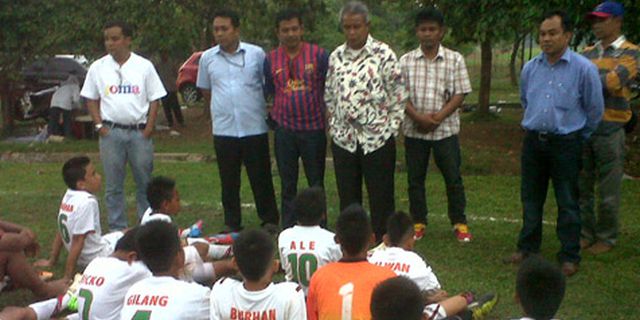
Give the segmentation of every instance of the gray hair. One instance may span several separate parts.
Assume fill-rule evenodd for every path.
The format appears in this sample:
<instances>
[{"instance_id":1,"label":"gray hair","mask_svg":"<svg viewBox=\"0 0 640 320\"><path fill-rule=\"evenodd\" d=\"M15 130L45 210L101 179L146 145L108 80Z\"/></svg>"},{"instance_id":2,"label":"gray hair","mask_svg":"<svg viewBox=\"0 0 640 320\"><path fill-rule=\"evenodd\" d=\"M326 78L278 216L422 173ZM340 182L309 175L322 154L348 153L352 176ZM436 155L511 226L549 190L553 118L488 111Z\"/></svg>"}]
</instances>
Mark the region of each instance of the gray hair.
<instances>
[{"instance_id":1,"label":"gray hair","mask_svg":"<svg viewBox=\"0 0 640 320\"><path fill-rule=\"evenodd\" d=\"M366 24L370 22L369 14L369 10L367 6L363 2L357 1L350 1L344 5L340 11L339 16L341 25L343 21L343 17L347 14L357 14L364 15Z\"/></svg>"}]
</instances>

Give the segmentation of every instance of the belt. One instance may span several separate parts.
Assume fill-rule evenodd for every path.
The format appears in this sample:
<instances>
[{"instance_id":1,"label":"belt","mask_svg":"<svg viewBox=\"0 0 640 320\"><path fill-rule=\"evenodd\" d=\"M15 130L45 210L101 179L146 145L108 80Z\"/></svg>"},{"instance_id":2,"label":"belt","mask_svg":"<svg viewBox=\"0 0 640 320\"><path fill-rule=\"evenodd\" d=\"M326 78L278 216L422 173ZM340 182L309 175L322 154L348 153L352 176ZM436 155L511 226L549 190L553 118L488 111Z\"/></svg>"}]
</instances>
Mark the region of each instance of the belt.
<instances>
[{"instance_id":1,"label":"belt","mask_svg":"<svg viewBox=\"0 0 640 320\"><path fill-rule=\"evenodd\" d=\"M542 131L527 130L527 135L528 135L532 136L540 141L559 140L572 140L578 138L580 130L576 131L566 134L558 134Z\"/></svg>"},{"instance_id":2,"label":"belt","mask_svg":"<svg viewBox=\"0 0 640 320\"><path fill-rule=\"evenodd\" d=\"M128 125L120 124L105 120L101 122L106 126L107 126L111 128L117 128L127 130L141 130L145 129L146 125L145 123Z\"/></svg>"}]
</instances>

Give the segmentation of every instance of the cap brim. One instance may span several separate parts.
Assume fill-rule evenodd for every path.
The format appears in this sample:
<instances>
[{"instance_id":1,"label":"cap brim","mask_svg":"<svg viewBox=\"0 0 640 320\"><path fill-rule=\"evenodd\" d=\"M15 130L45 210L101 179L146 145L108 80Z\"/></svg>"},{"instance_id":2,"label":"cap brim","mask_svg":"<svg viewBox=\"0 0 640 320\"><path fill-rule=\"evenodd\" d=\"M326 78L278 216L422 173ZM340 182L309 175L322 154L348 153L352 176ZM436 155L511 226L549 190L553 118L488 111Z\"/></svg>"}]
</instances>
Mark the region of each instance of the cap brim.
<instances>
[{"instance_id":1,"label":"cap brim","mask_svg":"<svg viewBox=\"0 0 640 320\"><path fill-rule=\"evenodd\" d=\"M613 16L612 14L601 12L591 12L587 14L587 18L595 18L593 17L602 18L608 18Z\"/></svg>"}]
</instances>

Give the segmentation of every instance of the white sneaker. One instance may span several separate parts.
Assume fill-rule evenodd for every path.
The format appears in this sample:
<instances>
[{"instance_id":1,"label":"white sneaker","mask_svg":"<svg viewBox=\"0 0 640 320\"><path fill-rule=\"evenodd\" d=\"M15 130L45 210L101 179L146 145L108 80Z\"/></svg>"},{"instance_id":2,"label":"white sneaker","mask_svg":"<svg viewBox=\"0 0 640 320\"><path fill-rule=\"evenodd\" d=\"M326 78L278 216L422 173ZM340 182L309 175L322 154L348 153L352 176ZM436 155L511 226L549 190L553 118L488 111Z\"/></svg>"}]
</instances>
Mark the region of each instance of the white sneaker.
<instances>
[{"instance_id":1,"label":"white sneaker","mask_svg":"<svg viewBox=\"0 0 640 320\"><path fill-rule=\"evenodd\" d=\"M179 132L175 130L170 130L169 135L172 136L179 136L181 135L180 132Z\"/></svg>"}]
</instances>

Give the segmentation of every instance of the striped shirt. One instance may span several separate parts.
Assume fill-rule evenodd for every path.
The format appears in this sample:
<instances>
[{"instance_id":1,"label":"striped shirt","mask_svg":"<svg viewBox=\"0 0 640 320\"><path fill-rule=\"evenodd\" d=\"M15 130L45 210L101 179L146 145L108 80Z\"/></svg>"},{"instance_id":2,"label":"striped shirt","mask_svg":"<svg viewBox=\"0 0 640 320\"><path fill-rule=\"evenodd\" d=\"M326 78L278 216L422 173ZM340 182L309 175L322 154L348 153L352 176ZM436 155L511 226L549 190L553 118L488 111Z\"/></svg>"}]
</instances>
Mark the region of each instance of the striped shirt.
<instances>
[{"instance_id":1,"label":"striped shirt","mask_svg":"<svg viewBox=\"0 0 640 320\"><path fill-rule=\"evenodd\" d=\"M432 60L425 57L420 47L402 56L400 61L406 88L409 92L411 101L418 113L436 113L440 111L453 95L471 93L471 87L464 59L460 53L446 48L440 45L436 57ZM405 120L403 126L404 136L429 140L440 140L458 134L460 130L460 121L458 109L441 122L435 130L426 134L418 132L418 126L411 118L405 115Z\"/></svg>"},{"instance_id":2,"label":"striped shirt","mask_svg":"<svg viewBox=\"0 0 640 320\"><path fill-rule=\"evenodd\" d=\"M640 64L640 48L626 40L624 36L621 36L606 48L603 48L601 42L598 42L594 45L586 48L583 55L589 59L597 66L605 93L604 97L605 101L605 108L603 120L594 134L609 134L618 129L621 129L630 118L632 114L629 103L632 93L630 86L632 82L638 75Z\"/></svg>"},{"instance_id":3,"label":"striped shirt","mask_svg":"<svg viewBox=\"0 0 640 320\"><path fill-rule=\"evenodd\" d=\"M273 119L281 126L287 129L296 131L325 130L325 105L323 95L328 62L328 55L325 50L314 44L304 42L300 51L295 57L289 57L284 48L279 47L270 52L267 56L264 63L265 89L266 93L274 96L274 104L271 113Z\"/></svg>"}]
</instances>

